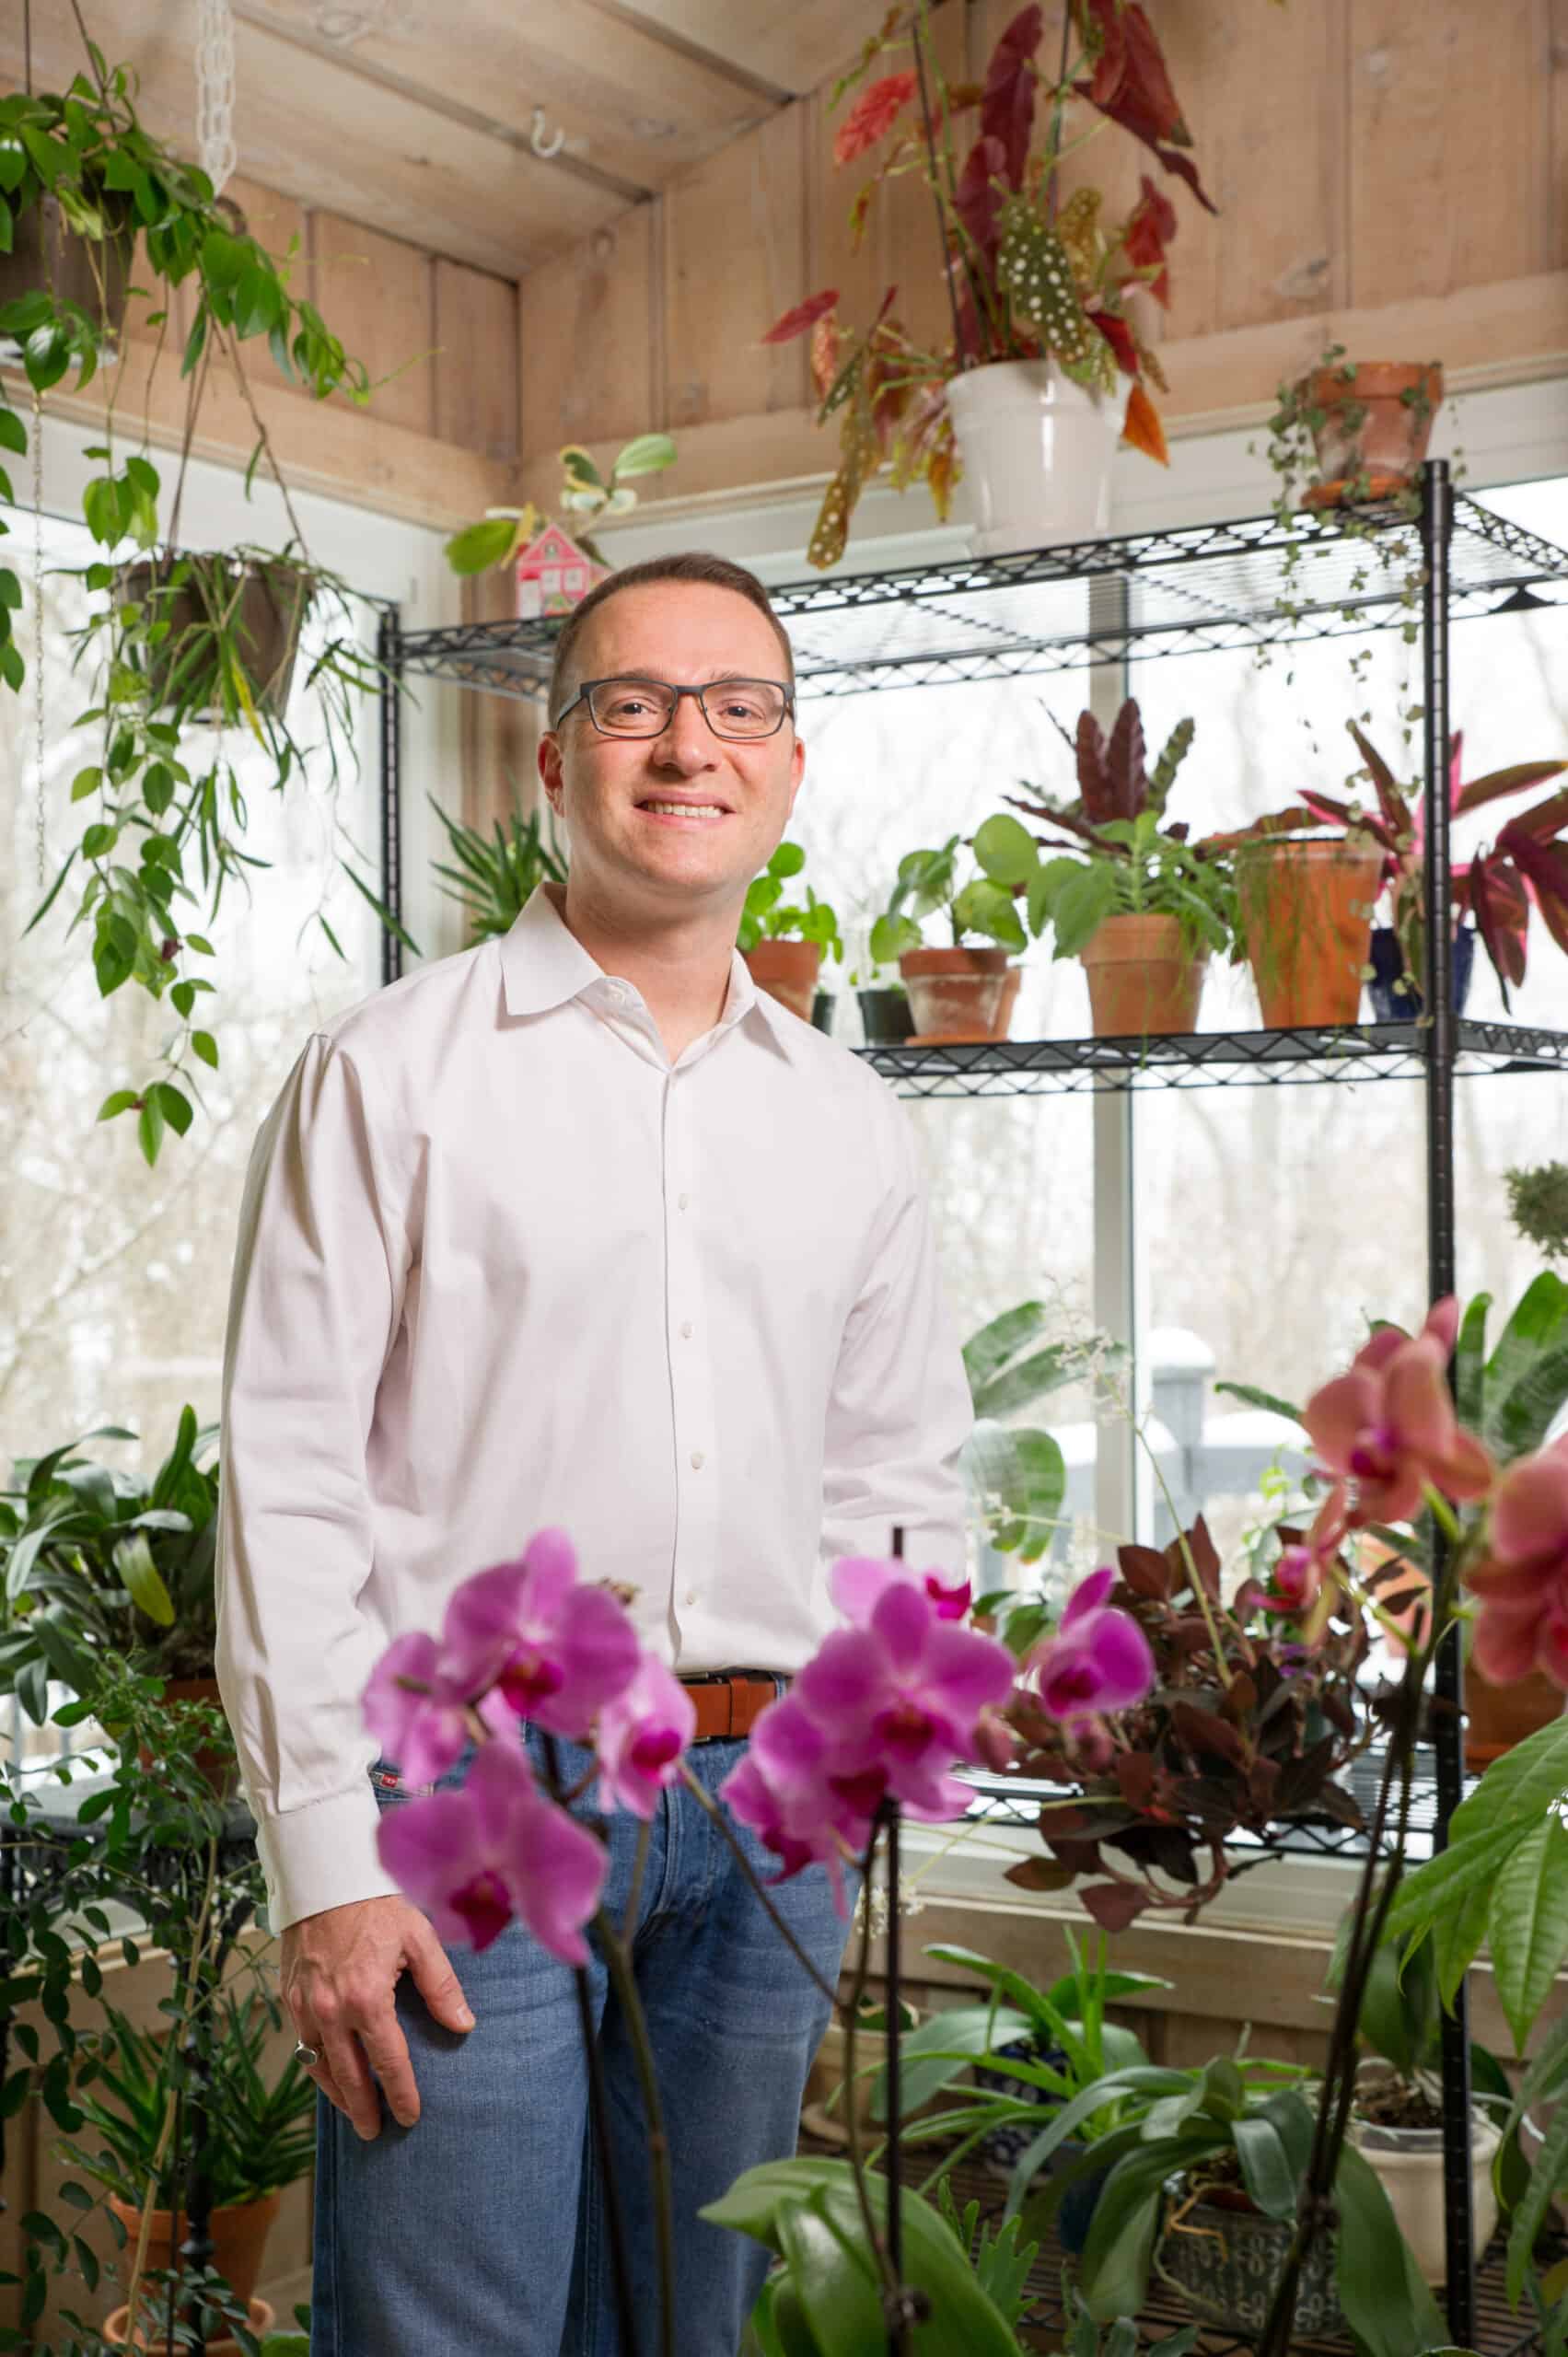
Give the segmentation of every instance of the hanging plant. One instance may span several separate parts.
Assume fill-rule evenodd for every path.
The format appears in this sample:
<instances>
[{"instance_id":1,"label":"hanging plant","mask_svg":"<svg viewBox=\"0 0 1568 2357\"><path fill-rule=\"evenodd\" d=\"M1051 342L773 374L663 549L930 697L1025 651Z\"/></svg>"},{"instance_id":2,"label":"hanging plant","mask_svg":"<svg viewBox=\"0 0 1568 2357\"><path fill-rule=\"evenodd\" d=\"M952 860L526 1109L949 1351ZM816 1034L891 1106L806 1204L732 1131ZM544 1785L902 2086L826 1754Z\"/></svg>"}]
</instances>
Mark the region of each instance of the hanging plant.
<instances>
[{"instance_id":1,"label":"hanging plant","mask_svg":"<svg viewBox=\"0 0 1568 2357\"><path fill-rule=\"evenodd\" d=\"M154 1074L105 1097L99 1120L134 1112L144 1157L155 1163L167 1132L186 1133L200 1093L196 1067L218 1065L215 1038L196 1022L196 1001L215 984L190 962L215 957L207 934L229 877L264 863L243 849L248 807L226 731L242 730L261 748L279 792L312 760L329 799L354 763L354 705L383 675L355 632L355 595L345 581L312 563L249 384L242 346L263 339L281 375L314 399L368 400L369 377L291 284L292 259L269 256L202 172L145 130L135 111L133 74L87 43L90 69L64 94L17 93L0 99L0 250L38 256L39 279L0 304L0 336L12 342L36 402L62 382L79 392L104 370L107 418L80 510L99 553L76 574L99 602L77 641L94 682L81 724L102 730L101 754L76 773L70 794L84 824L27 929L46 916L75 867L80 891L73 923L89 926L94 972L103 996L133 981L179 1017ZM283 549L180 550L180 494L214 353L231 366L256 429L246 489L263 459L284 498L291 535ZM114 342L123 324L153 331L156 370L181 286L191 317L179 366L189 395L167 527L160 525L161 476L145 448L116 444L116 394L124 359ZM19 691L27 668L13 626L23 596L17 572L0 563L0 683ZM288 724L288 691L308 621L319 741L304 746ZM0 455L28 452L28 424L0 385ZM143 237L153 284L122 300L124 252L134 233ZM390 930L410 938L344 857L344 871ZM323 910L316 918L336 955L344 955ZM0 500L16 501L0 464Z\"/></svg>"}]
</instances>

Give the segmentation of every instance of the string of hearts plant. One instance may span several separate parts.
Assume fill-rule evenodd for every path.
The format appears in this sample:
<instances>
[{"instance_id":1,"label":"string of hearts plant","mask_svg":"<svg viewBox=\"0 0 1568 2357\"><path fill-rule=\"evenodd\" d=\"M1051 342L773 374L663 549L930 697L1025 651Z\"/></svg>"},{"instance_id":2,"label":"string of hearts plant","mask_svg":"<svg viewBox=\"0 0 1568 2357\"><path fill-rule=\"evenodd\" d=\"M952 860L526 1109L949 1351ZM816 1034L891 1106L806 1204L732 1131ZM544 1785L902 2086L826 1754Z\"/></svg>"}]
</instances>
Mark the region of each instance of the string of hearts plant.
<instances>
[{"instance_id":1,"label":"string of hearts plant","mask_svg":"<svg viewBox=\"0 0 1568 2357\"><path fill-rule=\"evenodd\" d=\"M840 419L840 459L808 544L808 562L825 569L842 557L857 498L885 463L896 487L924 480L944 518L960 470L946 388L961 372L996 361L1051 359L1069 378L1109 398L1127 380L1124 439L1164 464L1165 436L1148 389L1167 389L1158 361L1138 322L1133 297L1144 289L1162 307L1168 302L1167 249L1178 226L1174 205L1146 173L1134 208L1120 224L1108 220L1103 191L1080 180L1075 166L1087 143L1109 122L1130 133L1210 211L1159 43L1137 0L1069 0L1055 71L1040 60L1045 20L1040 5L1025 6L1000 36L981 83L949 82L932 42L928 0L893 7L833 93L833 104L865 83L834 136L834 161L841 168L880 148L880 161L851 207L852 238L858 247L877 190L903 177L923 180L934 200L951 338L932 347L917 341L897 314L890 286L869 326L854 330L839 319L837 288L817 291L775 320L761 341L778 345L807 333L819 422ZM873 66L901 61L867 83Z\"/></svg>"}]
</instances>

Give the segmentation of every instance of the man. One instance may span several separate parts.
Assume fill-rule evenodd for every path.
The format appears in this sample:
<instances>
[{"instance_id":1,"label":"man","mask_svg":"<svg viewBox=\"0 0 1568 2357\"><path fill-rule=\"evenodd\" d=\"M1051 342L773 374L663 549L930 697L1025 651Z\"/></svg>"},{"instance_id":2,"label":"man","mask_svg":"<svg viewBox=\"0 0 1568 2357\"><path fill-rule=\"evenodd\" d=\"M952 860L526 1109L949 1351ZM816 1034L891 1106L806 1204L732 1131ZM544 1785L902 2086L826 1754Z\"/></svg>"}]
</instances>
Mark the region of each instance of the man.
<instances>
[{"instance_id":1,"label":"man","mask_svg":"<svg viewBox=\"0 0 1568 2357\"><path fill-rule=\"evenodd\" d=\"M911 1128L885 1083L755 987L734 945L747 885L781 840L803 777L789 645L756 579L720 558L691 556L627 568L592 593L561 632L539 771L570 842L569 884L540 887L506 936L408 975L310 1039L256 1143L241 1215L224 1389L219 1674L257 1826L289 2008L321 2091L312 2352L329 2357L620 2357L599 2159L589 2134L575 1981L515 1926L482 1954L448 1953L378 1865L376 1813L404 1794L363 1729L359 1701L377 1655L395 1633L436 1627L452 1586L555 1524L575 1541L584 1576L630 1585L640 1634L692 1683L701 1718L691 1763L712 1792L737 1763L753 1717L833 1625L825 1572L840 1553L886 1553L897 1522L915 1560L958 1569L964 1555L958 1454L970 1424L964 1370L941 1299ZM827 2010L692 1795L678 1787L662 1801L639 1891L634 1957L673 2150L681 2357L733 2357L766 2262L758 2246L695 2218L746 2166L793 2151L798 2101ZM656 2314L645 2126L622 2021L596 1957L592 1985L643 2348L652 2351ZM823 1871L812 1868L774 1893L797 1938L831 1981L845 1941ZM612 1818L607 1907L619 1922L631 1898L635 1826Z\"/></svg>"}]
</instances>

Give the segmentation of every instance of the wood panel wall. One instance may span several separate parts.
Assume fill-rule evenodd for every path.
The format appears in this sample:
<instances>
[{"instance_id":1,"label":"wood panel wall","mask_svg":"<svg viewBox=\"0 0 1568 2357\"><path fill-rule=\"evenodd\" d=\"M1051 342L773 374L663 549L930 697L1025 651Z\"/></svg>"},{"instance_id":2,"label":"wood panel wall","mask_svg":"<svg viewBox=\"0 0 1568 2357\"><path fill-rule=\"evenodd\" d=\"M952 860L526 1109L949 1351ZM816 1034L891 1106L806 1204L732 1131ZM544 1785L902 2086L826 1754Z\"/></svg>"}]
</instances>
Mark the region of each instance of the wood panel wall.
<instances>
[{"instance_id":1,"label":"wood panel wall","mask_svg":"<svg viewBox=\"0 0 1568 2357\"><path fill-rule=\"evenodd\" d=\"M1169 313L1150 313L1172 381L1167 425L1177 432L1256 417L1279 382L1338 340L1370 356L1442 357L1458 384L1505 381L1568 367L1568 0L1150 0L1217 216L1205 215L1174 180L1167 183L1179 209ZM832 447L812 423L803 344L770 350L757 339L784 308L827 283L840 286L846 312L865 317L888 284L900 285L900 311L935 331L942 300L930 200L917 182L904 181L856 255L844 226L857 172L832 167L830 84L775 115L581 247L522 279L522 447L528 491L544 499L559 485L553 453L568 438L612 448L629 433L668 426L681 443L680 463L645 490L651 502L825 474ZM935 20L949 72L977 76L1017 0L942 0ZM1128 197L1149 158L1109 127L1086 149L1079 168ZM1061 0L1045 0L1050 52Z\"/></svg>"}]
</instances>

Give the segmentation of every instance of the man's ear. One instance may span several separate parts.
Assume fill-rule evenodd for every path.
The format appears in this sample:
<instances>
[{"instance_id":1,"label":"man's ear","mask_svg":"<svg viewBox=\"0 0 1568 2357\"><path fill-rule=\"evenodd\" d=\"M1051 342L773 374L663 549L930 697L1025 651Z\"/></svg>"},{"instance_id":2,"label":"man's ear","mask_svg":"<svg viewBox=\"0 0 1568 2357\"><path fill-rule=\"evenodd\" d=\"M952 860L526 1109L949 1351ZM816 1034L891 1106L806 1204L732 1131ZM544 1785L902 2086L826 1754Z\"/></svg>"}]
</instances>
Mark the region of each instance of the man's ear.
<instances>
[{"instance_id":1,"label":"man's ear","mask_svg":"<svg viewBox=\"0 0 1568 2357\"><path fill-rule=\"evenodd\" d=\"M536 755L537 770L551 808L558 818L563 817L562 801L563 785L561 750L558 737L553 731L548 731L540 737Z\"/></svg>"}]
</instances>

